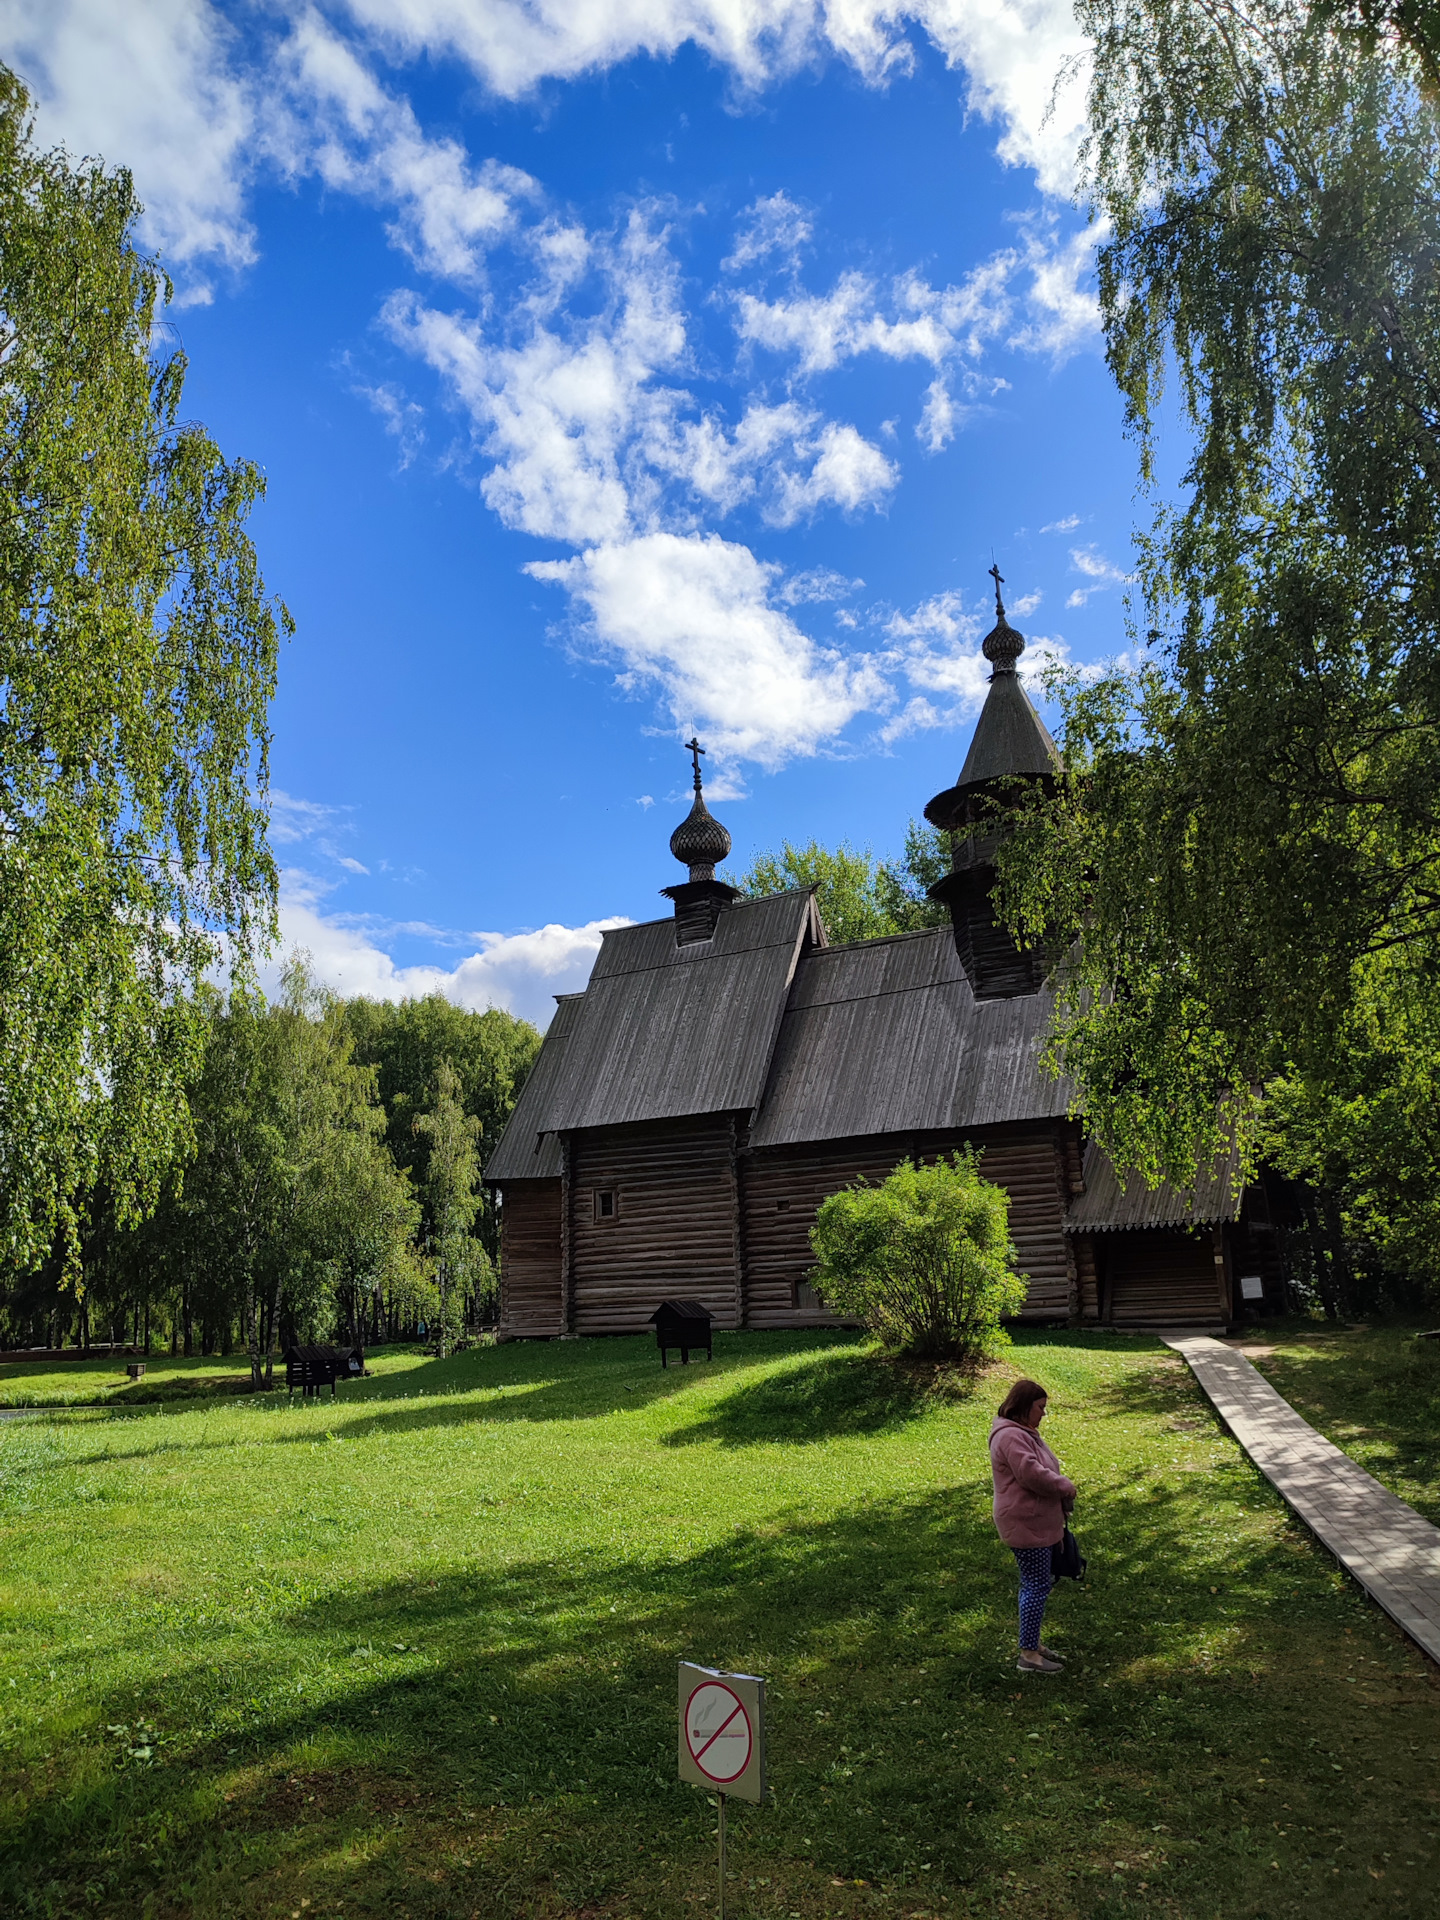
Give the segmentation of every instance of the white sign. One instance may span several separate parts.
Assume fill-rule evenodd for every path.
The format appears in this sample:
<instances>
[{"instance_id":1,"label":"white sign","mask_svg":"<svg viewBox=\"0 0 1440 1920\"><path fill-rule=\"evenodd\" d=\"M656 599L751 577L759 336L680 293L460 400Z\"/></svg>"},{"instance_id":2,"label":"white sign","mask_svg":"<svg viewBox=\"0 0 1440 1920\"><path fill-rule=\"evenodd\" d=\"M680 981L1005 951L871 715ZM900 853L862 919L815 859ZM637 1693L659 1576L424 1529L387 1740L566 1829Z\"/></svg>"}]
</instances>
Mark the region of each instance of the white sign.
<instances>
[{"instance_id":1,"label":"white sign","mask_svg":"<svg viewBox=\"0 0 1440 1920\"><path fill-rule=\"evenodd\" d=\"M679 1701L680 1717L679 1768L681 1778L727 1795L757 1802L765 1798L764 1765L764 1680L754 1676L730 1673L681 1662L679 1670Z\"/></svg>"},{"instance_id":2,"label":"white sign","mask_svg":"<svg viewBox=\"0 0 1440 1920\"><path fill-rule=\"evenodd\" d=\"M1244 1275L1240 1280L1242 1300L1263 1300L1264 1295L1263 1278L1258 1275Z\"/></svg>"}]
</instances>

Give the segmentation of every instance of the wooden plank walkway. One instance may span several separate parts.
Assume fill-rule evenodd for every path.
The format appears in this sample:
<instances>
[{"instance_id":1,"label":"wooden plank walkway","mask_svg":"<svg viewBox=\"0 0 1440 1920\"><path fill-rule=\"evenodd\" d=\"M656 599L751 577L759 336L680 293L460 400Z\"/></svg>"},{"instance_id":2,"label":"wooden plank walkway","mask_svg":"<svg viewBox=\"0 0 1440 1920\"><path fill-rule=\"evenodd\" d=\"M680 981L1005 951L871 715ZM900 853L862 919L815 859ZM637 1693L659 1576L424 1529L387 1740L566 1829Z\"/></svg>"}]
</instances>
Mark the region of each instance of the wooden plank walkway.
<instances>
[{"instance_id":1,"label":"wooden plank walkway","mask_svg":"<svg viewBox=\"0 0 1440 1920\"><path fill-rule=\"evenodd\" d=\"M1184 1358L1230 1432L1285 1501L1376 1602L1430 1658L1440 1664L1440 1531L1307 1423L1242 1354L1211 1337L1175 1333L1159 1336Z\"/></svg>"}]
</instances>

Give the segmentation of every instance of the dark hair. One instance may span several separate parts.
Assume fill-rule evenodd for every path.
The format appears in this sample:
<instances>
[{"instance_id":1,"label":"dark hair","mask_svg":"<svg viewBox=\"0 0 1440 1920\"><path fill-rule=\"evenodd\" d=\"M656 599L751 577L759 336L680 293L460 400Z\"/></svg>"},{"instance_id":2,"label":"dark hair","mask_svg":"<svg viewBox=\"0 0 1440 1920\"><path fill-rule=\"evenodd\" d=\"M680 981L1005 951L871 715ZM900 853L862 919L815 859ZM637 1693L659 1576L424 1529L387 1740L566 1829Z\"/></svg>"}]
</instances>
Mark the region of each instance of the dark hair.
<instances>
[{"instance_id":1,"label":"dark hair","mask_svg":"<svg viewBox=\"0 0 1440 1920\"><path fill-rule=\"evenodd\" d=\"M998 1417L1026 1423L1031 1410L1037 1401L1048 1400L1048 1392L1040 1383L1028 1378L1021 1378L1013 1384L998 1410Z\"/></svg>"}]
</instances>

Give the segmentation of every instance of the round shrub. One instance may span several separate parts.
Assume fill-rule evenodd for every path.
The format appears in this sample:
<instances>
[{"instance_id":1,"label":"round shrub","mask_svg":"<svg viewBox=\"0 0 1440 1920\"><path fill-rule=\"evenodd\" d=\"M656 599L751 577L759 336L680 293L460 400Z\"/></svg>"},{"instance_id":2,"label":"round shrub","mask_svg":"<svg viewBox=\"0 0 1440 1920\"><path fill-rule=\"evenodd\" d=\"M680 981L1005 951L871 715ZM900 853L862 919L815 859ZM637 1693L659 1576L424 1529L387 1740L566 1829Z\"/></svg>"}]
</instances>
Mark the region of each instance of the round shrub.
<instances>
[{"instance_id":1,"label":"round shrub","mask_svg":"<svg viewBox=\"0 0 1440 1920\"><path fill-rule=\"evenodd\" d=\"M1001 1319L1019 1310L1025 1298L1026 1281L1013 1270L1014 1249L1008 1237L1008 1194L977 1172L978 1151L967 1150L932 1165L902 1162L878 1187L864 1183L830 1195L819 1208L810 1240L818 1262L813 1282L831 1309L859 1318L891 1348L928 1358L975 1361L1002 1342Z\"/></svg>"}]
</instances>

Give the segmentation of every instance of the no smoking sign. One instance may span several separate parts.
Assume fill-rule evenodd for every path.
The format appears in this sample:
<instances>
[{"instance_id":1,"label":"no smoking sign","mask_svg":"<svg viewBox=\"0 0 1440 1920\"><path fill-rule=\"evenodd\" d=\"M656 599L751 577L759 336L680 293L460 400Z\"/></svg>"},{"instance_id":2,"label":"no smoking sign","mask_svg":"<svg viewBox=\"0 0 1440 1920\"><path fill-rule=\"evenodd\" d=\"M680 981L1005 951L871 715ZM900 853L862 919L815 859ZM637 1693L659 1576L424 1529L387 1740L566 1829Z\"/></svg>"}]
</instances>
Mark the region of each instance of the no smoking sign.
<instances>
[{"instance_id":1,"label":"no smoking sign","mask_svg":"<svg viewBox=\"0 0 1440 1920\"><path fill-rule=\"evenodd\" d=\"M759 1803L765 1798L764 1761L764 1680L757 1677L720 1671L682 1662L679 1668L679 1777L725 1795Z\"/></svg>"}]
</instances>

